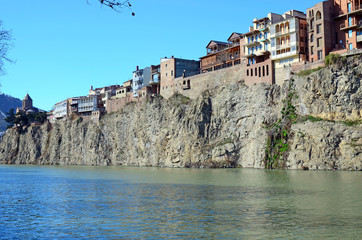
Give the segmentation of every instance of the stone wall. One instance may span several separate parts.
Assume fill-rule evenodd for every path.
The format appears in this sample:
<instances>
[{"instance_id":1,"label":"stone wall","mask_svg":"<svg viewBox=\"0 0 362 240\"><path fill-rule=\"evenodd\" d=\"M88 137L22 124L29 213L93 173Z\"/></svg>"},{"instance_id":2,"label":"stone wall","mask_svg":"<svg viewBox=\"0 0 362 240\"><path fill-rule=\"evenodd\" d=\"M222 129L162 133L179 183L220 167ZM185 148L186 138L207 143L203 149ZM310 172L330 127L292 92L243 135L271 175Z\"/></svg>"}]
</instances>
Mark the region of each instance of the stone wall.
<instances>
[{"instance_id":1,"label":"stone wall","mask_svg":"<svg viewBox=\"0 0 362 240\"><path fill-rule=\"evenodd\" d=\"M320 67L325 67L325 63L324 60L317 60L319 61L312 62L308 62L302 61L304 62L293 63L291 69L291 70L293 73L297 73L301 71L309 70L314 69Z\"/></svg>"},{"instance_id":2,"label":"stone wall","mask_svg":"<svg viewBox=\"0 0 362 240\"><path fill-rule=\"evenodd\" d=\"M167 84L161 84L161 88L160 93L166 99L177 93L181 94L192 99L199 97L203 91L217 87L221 87L233 83L244 80L244 69L241 64L230 67L214 71L183 78L184 77L177 78Z\"/></svg>"}]
</instances>

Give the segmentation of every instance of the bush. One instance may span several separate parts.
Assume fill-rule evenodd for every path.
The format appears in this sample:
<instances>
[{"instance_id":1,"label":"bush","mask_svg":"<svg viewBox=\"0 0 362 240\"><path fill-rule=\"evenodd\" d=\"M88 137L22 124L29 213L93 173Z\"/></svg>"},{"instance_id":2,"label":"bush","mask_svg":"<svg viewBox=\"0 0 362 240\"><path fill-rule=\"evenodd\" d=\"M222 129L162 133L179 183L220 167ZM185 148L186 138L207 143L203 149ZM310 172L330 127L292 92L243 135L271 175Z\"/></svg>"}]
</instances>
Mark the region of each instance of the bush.
<instances>
[{"instance_id":1,"label":"bush","mask_svg":"<svg viewBox=\"0 0 362 240\"><path fill-rule=\"evenodd\" d=\"M334 54L332 53L328 55L327 55L325 59L325 63L327 67L328 66L336 63L338 60L344 58L342 57L338 54Z\"/></svg>"}]
</instances>

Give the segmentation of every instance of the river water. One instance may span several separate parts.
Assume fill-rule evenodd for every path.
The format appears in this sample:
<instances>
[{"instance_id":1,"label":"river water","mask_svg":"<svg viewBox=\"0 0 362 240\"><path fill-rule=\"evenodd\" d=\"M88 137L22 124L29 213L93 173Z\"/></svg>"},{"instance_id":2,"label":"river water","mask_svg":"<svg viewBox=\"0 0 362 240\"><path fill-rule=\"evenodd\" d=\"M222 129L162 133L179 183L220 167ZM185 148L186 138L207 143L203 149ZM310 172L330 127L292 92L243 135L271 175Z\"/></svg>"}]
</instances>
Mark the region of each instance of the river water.
<instances>
[{"instance_id":1,"label":"river water","mask_svg":"<svg viewBox=\"0 0 362 240\"><path fill-rule=\"evenodd\" d=\"M119 239L362 239L362 172L286 171L276 171L245 169L177 169L155 168L91 167L0 166L0 239L60 239L64 238Z\"/></svg>"}]
</instances>

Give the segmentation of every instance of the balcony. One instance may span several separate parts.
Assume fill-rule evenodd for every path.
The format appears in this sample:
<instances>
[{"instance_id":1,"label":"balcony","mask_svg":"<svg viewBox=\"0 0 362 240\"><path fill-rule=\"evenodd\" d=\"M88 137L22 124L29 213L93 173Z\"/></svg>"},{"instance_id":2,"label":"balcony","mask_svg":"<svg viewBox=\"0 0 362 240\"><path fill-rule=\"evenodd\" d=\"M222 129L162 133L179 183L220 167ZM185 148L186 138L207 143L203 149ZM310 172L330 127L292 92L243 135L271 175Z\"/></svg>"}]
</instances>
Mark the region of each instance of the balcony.
<instances>
[{"instance_id":1,"label":"balcony","mask_svg":"<svg viewBox=\"0 0 362 240\"><path fill-rule=\"evenodd\" d=\"M296 50L288 52L275 55L270 58L273 60L278 59L285 58L296 55L298 54Z\"/></svg>"},{"instance_id":2,"label":"balcony","mask_svg":"<svg viewBox=\"0 0 362 240\"><path fill-rule=\"evenodd\" d=\"M338 17L343 17L349 15L357 14L361 14L362 12L362 4L353 6L352 7L351 11L345 10L347 11L339 10L338 15Z\"/></svg>"},{"instance_id":3,"label":"balcony","mask_svg":"<svg viewBox=\"0 0 362 240\"><path fill-rule=\"evenodd\" d=\"M357 42L362 42L362 35L358 35L357 38Z\"/></svg>"},{"instance_id":4,"label":"balcony","mask_svg":"<svg viewBox=\"0 0 362 240\"><path fill-rule=\"evenodd\" d=\"M349 23L350 22L345 23L347 22L341 24L340 26L340 30L343 31L347 31L355 28L360 27L362 26L362 20L356 21L355 19L351 19L353 20Z\"/></svg>"},{"instance_id":5,"label":"balcony","mask_svg":"<svg viewBox=\"0 0 362 240\"><path fill-rule=\"evenodd\" d=\"M283 44L277 45L276 45L275 49L277 50L287 48L293 46L291 45L296 45L296 41L291 41L293 42L288 42Z\"/></svg>"},{"instance_id":6,"label":"balcony","mask_svg":"<svg viewBox=\"0 0 362 240\"><path fill-rule=\"evenodd\" d=\"M254 42L251 42L243 44L243 46L248 47L254 46L260 44L260 42L256 41L252 41Z\"/></svg>"},{"instance_id":7,"label":"balcony","mask_svg":"<svg viewBox=\"0 0 362 240\"><path fill-rule=\"evenodd\" d=\"M287 30L276 32L275 32L274 36L276 37L284 35L290 34L291 31L289 29Z\"/></svg>"}]
</instances>

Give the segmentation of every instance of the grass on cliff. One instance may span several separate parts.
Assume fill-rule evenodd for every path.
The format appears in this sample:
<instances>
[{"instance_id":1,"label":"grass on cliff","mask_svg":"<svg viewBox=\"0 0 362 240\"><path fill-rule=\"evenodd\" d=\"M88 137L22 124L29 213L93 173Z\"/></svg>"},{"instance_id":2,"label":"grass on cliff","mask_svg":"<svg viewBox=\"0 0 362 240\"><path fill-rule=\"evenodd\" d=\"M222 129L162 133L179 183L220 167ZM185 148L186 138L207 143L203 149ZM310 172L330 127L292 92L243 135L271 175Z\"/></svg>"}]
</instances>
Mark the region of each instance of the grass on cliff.
<instances>
[{"instance_id":1,"label":"grass on cliff","mask_svg":"<svg viewBox=\"0 0 362 240\"><path fill-rule=\"evenodd\" d=\"M325 67L318 67L318 68L307 70L303 70L296 74L299 76L307 76L314 72L316 72L324 68Z\"/></svg>"},{"instance_id":2,"label":"grass on cliff","mask_svg":"<svg viewBox=\"0 0 362 240\"><path fill-rule=\"evenodd\" d=\"M297 121L299 122L303 122L307 121L314 122L319 122L321 121L335 123L339 123L343 124L347 126L355 126L360 125L362 124L362 120L351 120L341 121L337 121L326 119L321 118L312 116L303 116Z\"/></svg>"}]
</instances>

